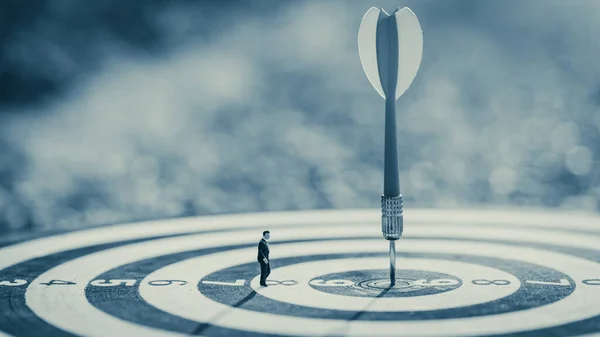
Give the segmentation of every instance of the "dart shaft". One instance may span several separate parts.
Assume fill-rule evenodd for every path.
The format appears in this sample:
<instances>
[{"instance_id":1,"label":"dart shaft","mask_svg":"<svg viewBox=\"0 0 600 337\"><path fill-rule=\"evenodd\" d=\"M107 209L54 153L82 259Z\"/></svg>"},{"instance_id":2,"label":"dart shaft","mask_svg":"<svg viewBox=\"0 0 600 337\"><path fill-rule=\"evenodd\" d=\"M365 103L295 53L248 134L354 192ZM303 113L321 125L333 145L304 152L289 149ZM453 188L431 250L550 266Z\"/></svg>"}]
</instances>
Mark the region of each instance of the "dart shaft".
<instances>
[{"instance_id":1,"label":"dart shaft","mask_svg":"<svg viewBox=\"0 0 600 337\"><path fill-rule=\"evenodd\" d=\"M390 197L394 197L400 194L398 158L397 141L395 101L394 97L388 97L385 101L385 125L384 158L384 195Z\"/></svg>"},{"instance_id":2,"label":"dart shaft","mask_svg":"<svg viewBox=\"0 0 600 337\"><path fill-rule=\"evenodd\" d=\"M382 232L385 239L390 240L398 240L402 234L403 228L403 209L402 196L400 192L397 143L396 127L395 104L395 100L391 98L386 98L385 129L384 166L384 189L382 197Z\"/></svg>"},{"instance_id":3,"label":"dart shaft","mask_svg":"<svg viewBox=\"0 0 600 337\"><path fill-rule=\"evenodd\" d=\"M390 285L393 287L395 285L396 279L396 258L395 241L389 241L390 246L389 250L390 264Z\"/></svg>"}]
</instances>

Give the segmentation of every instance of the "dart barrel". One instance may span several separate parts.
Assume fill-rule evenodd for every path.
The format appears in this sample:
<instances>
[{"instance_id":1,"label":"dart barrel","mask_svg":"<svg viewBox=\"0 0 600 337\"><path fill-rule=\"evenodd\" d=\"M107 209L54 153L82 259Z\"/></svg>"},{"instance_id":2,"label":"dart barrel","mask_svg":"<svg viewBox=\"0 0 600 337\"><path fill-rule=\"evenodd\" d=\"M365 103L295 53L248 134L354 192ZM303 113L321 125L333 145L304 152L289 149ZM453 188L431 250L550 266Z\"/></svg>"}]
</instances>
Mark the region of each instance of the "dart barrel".
<instances>
[{"instance_id":1,"label":"dart barrel","mask_svg":"<svg viewBox=\"0 0 600 337\"><path fill-rule=\"evenodd\" d=\"M403 201L401 193L399 196L394 196L392 197L383 195L381 196L382 216L382 231L383 235L386 240L398 240L401 236L403 232Z\"/></svg>"}]
</instances>

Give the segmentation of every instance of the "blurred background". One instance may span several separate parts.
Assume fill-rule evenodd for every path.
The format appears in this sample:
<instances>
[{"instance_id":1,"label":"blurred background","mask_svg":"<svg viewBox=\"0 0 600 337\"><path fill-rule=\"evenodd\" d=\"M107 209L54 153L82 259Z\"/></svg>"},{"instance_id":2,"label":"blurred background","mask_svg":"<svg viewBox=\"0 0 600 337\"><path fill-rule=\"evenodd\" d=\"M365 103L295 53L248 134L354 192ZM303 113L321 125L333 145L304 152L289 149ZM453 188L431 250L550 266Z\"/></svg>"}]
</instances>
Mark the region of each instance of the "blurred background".
<instances>
[{"instance_id":1,"label":"blurred background","mask_svg":"<svg viewBox=\"0 0 600 337\"><path fill-rule=\"evenodd\" d=\"M0 0L0 233L72 228L156 218L252 211L379 207L383 181L383 146L384 102L369 83L361 67L357 49L357 30L363 14L373 5L390 11L407 5L417 14L424 32L424 58L414 84L398 101L398 116L401 187L406 207L532 206L597 212L600 207L600 61L600 3L596 0L519 0L309 1L247 0L243 1L133 0L80 1L76 0Z\"/></svg>"}]
</instances>

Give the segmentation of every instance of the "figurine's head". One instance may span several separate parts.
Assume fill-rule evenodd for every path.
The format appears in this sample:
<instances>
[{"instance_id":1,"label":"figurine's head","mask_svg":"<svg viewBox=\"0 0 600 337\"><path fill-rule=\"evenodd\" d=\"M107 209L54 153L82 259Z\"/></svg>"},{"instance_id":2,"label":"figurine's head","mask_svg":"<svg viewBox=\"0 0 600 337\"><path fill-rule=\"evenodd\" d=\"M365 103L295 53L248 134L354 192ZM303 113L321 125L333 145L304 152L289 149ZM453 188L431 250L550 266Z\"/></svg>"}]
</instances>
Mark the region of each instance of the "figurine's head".
<instances>
[{"instance_id":1,"label":"figurine's head","mask_svg":"<svg viewBox=\"0 0 600 337\"><path fill-rule=\"evenodd\" d=\"M269 240L270 238L270 231L266 230L264 231L263 232L263 237L265 240Z\"/></svg>"}]
</instances>

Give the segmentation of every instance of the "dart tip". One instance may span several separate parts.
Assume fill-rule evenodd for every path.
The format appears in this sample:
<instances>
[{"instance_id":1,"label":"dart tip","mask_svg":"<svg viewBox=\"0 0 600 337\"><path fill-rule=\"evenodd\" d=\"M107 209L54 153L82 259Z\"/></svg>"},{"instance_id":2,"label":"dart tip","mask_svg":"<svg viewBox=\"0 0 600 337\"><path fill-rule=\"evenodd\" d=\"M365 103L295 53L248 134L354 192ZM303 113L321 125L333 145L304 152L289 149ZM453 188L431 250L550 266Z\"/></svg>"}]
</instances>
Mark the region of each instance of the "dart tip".
<instances>
[{"instance_id":1,"label":"dart tip","mask_svg":"<svg viewBox=\"0 0 600 337\"><path fill-rule=\"evenodd\" d=\"M394 286L396 282L396 256L395 245L395 241L389 241L390 243L389 251L390 263L390 287Z\"/></svg>"}]
</instances>

